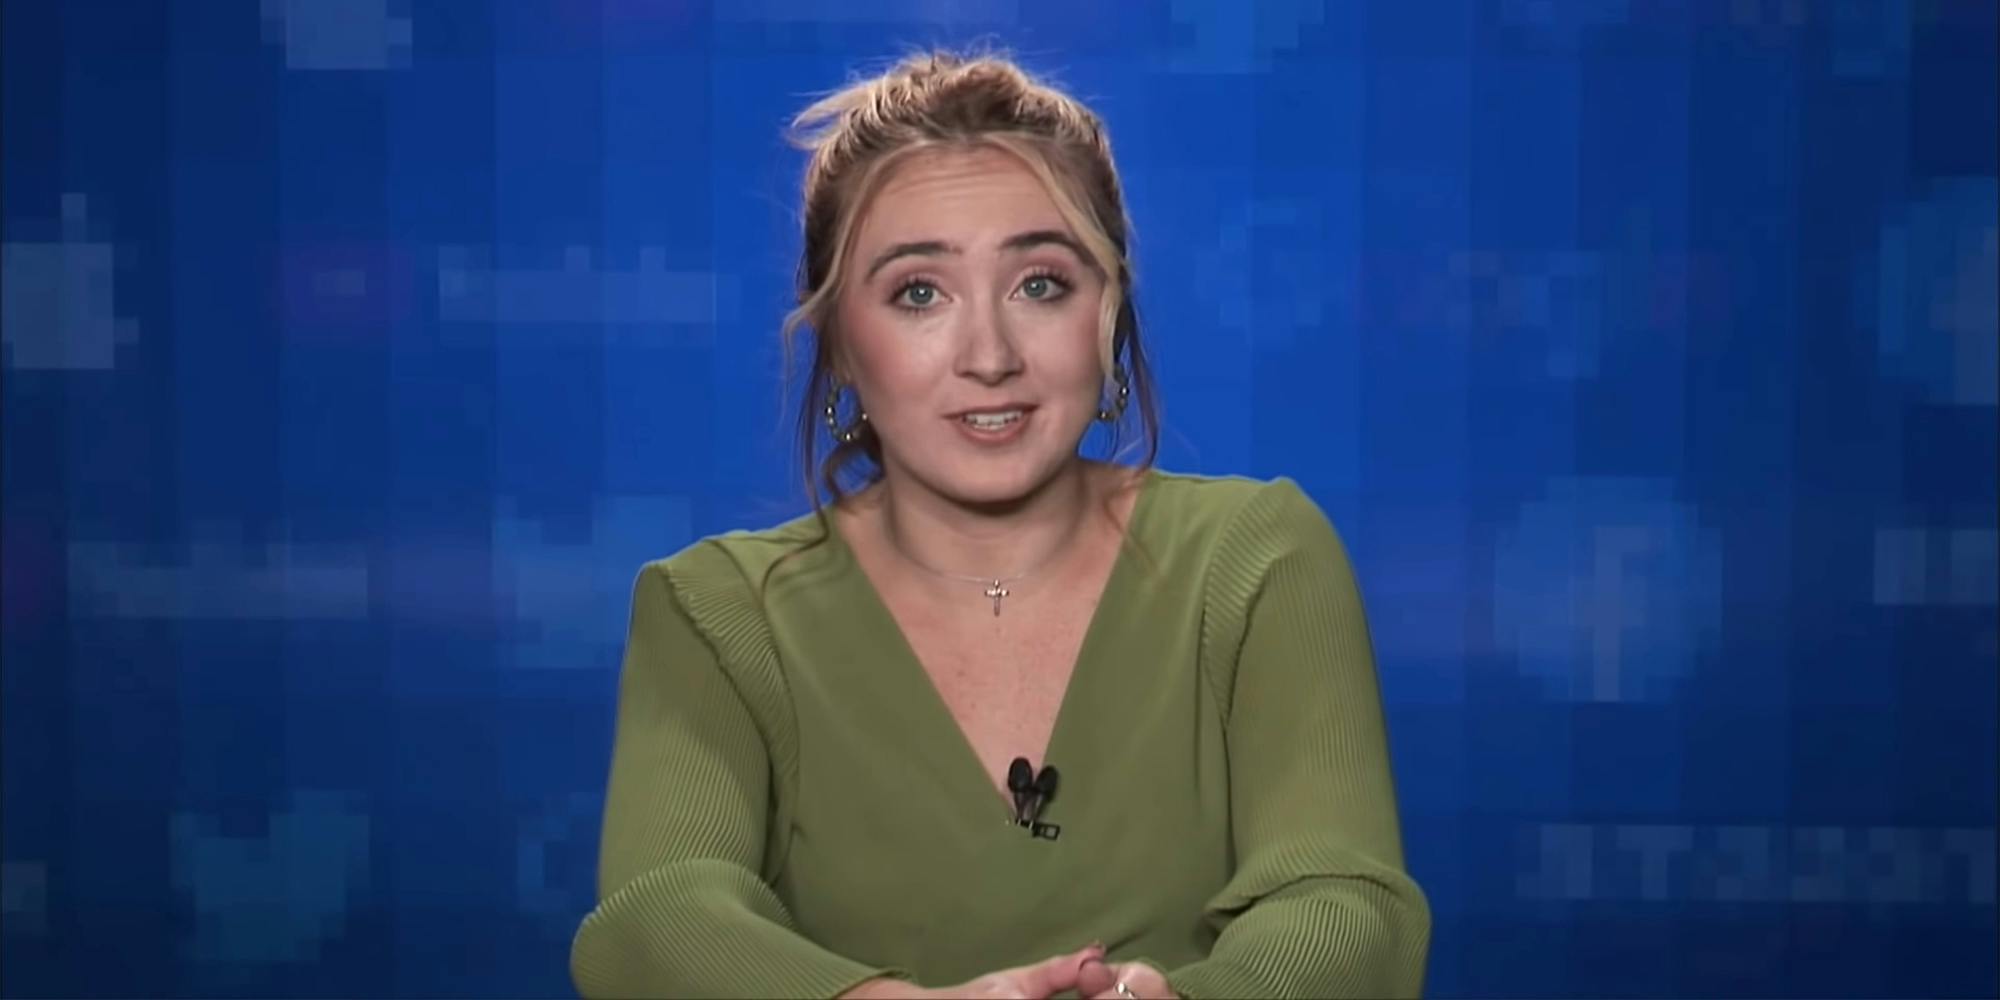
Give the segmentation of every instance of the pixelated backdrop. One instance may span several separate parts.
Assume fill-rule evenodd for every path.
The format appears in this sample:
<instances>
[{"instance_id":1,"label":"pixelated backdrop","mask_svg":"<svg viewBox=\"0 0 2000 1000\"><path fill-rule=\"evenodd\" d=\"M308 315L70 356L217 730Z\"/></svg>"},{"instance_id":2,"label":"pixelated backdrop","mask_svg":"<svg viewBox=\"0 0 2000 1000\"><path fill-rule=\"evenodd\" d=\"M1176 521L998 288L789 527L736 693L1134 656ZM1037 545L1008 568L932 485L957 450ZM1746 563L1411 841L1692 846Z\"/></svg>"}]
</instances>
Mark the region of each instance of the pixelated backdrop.
<instances>
[{"instance_id":1,"label":"pixelated backdrop","mask_svg":"<svg viewBox=\"0 0 2000 1000\"><path fill-rule=\"evenodd\" d=\"M1167 404L1166 468L1299 479L1351 543L1379 653L1411 865L1437 915L1429 986L1436 996L1992 996L1996 991L1996 9L1982 0L1453 0L716 2L331 0L129 3L21 0L4 6L4 962L6 995L565 995L569 938L589 904L619 656L635 569L707 532L769 523L802 510L783 433L777 328L790 299L800 161L780 129L810 97L915 45L992 41L1071 87L1106 116L1130 193L1141 296Z\"/></svg>"}]
</instances>

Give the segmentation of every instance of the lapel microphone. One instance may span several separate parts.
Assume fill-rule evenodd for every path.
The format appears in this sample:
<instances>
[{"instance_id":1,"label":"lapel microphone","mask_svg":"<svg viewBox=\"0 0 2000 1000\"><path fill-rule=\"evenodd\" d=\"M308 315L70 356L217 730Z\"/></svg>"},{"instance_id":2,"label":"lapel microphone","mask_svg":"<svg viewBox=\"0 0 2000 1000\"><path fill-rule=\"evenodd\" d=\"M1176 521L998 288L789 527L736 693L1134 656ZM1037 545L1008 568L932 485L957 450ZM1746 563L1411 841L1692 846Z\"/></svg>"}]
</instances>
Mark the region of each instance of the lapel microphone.
<instances>
[{"instance_id":1,"label":"lapel microphone","mask_svg":"<svg viewBox=\"0 0 2000 1000\"><path fill-rule=\"evenodd\" d=\"M1044 766L1037 775L1026 757L1017 757L1010 764L1007 783L1014 802L1013 823L1028 830L1033 838L1055 840L1060 836L1060 826L1041 822L1038 817L1055 795L1059 784L1059 772L1052 766Z\"/></svg>"}]
</instances>

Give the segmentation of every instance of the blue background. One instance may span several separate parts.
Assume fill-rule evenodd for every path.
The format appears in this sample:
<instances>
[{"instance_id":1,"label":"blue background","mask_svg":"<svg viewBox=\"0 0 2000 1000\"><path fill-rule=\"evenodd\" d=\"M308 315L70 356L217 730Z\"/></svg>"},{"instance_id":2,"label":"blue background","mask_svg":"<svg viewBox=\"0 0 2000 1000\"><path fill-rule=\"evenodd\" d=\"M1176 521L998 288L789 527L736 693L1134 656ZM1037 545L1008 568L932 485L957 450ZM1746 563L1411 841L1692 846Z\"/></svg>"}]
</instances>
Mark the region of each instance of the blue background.
<instances>
[{"instance_id":1,"label":"blue background","mask_svg":"<svg viewBox=\"0 0 2000 1000\"><path fill-rule=\"evenodd\" d=\"M790 299L800 161L779 130L808 97L915 44L991 39L1073 88L1108 119L1130 196L1140 287L1168 414L1165 468L1298 478L1351 545L1375 628L1411 865L1436 910L1430 986L1437 996L1995 994L1996 486L1996 24L1993 4L1847 0L1330 2L930 0L879 3L284 0L156 4L18 1L4 7L4 991L8 994L546 995L567 993L566 946L590 899L617 668L635 569L707 532L769 523L802 509L785 443L776 328Z\"/></svg>"}]
</instances>

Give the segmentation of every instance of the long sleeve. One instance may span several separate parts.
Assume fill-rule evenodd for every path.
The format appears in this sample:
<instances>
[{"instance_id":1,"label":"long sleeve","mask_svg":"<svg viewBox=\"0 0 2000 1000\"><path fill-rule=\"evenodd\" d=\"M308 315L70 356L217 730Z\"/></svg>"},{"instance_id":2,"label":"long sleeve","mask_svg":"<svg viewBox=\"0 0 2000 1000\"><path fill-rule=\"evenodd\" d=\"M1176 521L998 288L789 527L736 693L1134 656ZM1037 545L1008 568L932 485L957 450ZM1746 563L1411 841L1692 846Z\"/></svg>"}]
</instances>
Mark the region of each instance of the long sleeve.
<instances>
[{"instance_id":1,"label":"long sleeve","mask_svg":"<svg viewBox=\"0 0 2000 1000\"><path fill-rule=\"evenodd\" d=\"M832 997L875 975L907 976L900 970L876 968L832 953L799 934L782 902L759 873L770 825L773 771L764 736L737 687L676 597L666 568L656 562L644 568L635 584L629 634L622 670L599 867L599 903L579 927L571 952L571 976L583 996Z\"/></svg>"},{"instance_id":2,"label":"long sleeve","mask_svg":"<svg viewBox=\"0 0 2000 1000\"><path fill-rule=\"evenodd\" d=\"M1227 743L1235 862L1232 878L1205 909L1221 932L1208 957L1166 973L1182 997L1416 996L1422 988L1430 929L1429 905L1405 871L1379 689L1361 601L1344 548L1326 517L1292 482L1282 479L1260 489L1237 515L1214 556L1209 581L1218 603L1243 608L1233 684L1228 689Z\"/></svg>"}]
</instances>

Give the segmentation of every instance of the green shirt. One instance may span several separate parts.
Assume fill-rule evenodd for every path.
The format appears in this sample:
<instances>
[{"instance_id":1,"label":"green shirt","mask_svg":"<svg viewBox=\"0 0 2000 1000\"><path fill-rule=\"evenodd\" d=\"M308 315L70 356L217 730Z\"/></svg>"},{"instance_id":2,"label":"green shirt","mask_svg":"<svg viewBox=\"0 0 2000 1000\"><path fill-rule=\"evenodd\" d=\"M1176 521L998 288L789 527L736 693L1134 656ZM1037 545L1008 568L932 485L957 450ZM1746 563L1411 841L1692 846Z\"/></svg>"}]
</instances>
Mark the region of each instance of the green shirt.
<instances>
[{"instance_id":1,"label":"green shirt","mask_svg":"<svg viewBox=\"0 0 2000 1000\"><path fill-rule=\"evenodd\" d=\"M1420 992L1430 929L1427 901L1405 872L1377 679L1361 603L1344 548L1322 511L1292 482L1205 477L1149 471L1108 584L1086 634L1045 754L1062 779L1042 818L1061 827L1058 839L1037 839L1019 827L850 550L809 515L771 529L714 536L642 569L635 587L605 814L597 905L573 942L571 974L585 996L834 996L873 976L892 975L935 988L1103 941L1111 962L1147 960L1185 997L1386 996Z\"/></svg>"}]
</instances>

